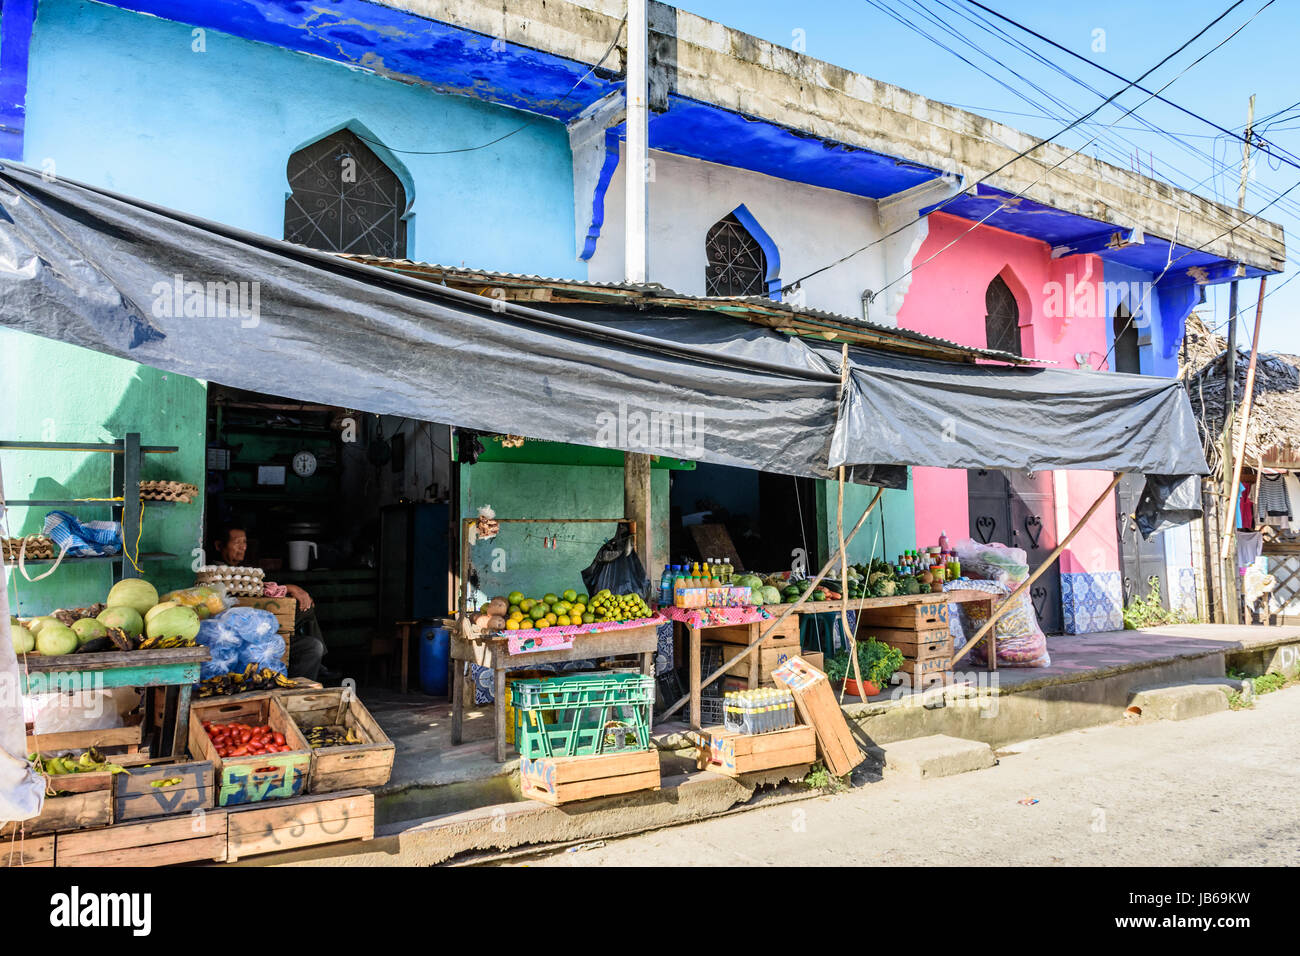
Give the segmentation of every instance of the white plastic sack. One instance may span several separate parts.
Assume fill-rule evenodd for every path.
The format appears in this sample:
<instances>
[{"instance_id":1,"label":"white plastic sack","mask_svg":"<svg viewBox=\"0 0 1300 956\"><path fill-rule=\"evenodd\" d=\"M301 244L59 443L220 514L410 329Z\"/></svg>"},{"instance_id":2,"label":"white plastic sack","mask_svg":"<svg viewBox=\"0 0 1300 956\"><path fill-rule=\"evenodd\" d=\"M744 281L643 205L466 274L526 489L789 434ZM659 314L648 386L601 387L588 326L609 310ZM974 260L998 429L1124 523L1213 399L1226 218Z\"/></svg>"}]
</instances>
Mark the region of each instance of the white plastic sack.
<instances>
[{"instance_id":1,"label":"white plastic sack","mask_svg":"<svg viewBox=\"0 0 1300 956\"><path fill-rule=\"evenodd\" d=\"M8 599L8 570L0 561L0 823L26 820L38 816L44 807L45 780L36 773L26 758L26 735L23 717L19 666L12 640ZM0 518L4 517L3 480L0 476Z\"/></svg>"},{"instance_id":2,"label":"white plastic sack","mask_svg":"<svg viewBox=\"0 0 1300 956\"><path fill-rule=\"evenodd\" d=\"M956 549L963 573L971 577L976 588L1003 595L1003 599L994 603L996 610L1030 574L1025 551L996 543L984 544L968 539L959 543ZM994 627L998 667L1050 667L1050 656L1029 593L1024 593L1012 600L1012 607L999 618ZM988 619L984 605L960 604L959 609L960 630L963 645ZM972 663L981 666L988 665L987 642L983 639L969 652Z\"/></svg>"}]
</instances>

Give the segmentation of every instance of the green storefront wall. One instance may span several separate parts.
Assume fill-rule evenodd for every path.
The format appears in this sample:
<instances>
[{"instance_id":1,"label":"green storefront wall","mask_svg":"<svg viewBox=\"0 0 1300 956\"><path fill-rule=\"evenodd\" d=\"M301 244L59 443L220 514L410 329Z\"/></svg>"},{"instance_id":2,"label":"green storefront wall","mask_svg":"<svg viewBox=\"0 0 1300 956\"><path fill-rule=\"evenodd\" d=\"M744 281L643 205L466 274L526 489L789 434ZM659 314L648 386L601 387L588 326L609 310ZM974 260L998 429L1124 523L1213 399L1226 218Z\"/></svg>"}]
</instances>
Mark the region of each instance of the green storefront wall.
<instances>
[{"instance_id":1,"label":"green storefront wall","mask_svg":"<svg viewBox=\"0 0 1300 956\"><path fill-rule=\"evenodd\" d=\"M0 410L0 440L107 442L137 431L145 444L178 446L178 453L146 456L144 478L186 481L203 488L205 475L206 385L200 381L54 341L0 329L0 372L6 385L6 400ZM111 454L5 450L2 461L6 499L107 497L111 492ZM141 564L145 575L161 592L193 584L194 549L200 545L203 495L189 505L146 504L140 551L176 553L177 558ZM114 562L77 564L68 562L43 581L27 582L16 569L9 569L9 594L13 613L25 616L102 601L114 580ZM48 508L23 507L8 512L8 535L40 533ZM107 506L70 509L82 520L106 520L111 516ZM50 568L38 565L27 568L33 578Z\"/></svg>"}]
</instances>

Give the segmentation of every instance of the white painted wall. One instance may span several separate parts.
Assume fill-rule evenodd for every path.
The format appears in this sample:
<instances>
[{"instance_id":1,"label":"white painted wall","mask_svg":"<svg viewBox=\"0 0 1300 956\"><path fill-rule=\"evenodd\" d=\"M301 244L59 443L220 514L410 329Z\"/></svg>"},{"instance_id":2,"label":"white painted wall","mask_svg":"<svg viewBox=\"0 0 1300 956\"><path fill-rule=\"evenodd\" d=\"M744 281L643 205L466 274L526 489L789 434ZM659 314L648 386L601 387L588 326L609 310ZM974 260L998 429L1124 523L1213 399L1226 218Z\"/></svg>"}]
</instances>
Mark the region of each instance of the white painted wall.
<instances>
[{"instance_id":1,"label":"white painted wall","mask_svg":"<svg viewBox=\"0 0 1300 956\"><path fill-rule=\"evenodd\" d=\"M651 150L649 279L684 294L705 295L705 238L710 227L743 203L776 243L780 253L780 280L788 282L880 237L875 201L838 191L794 183L761 174ZM883 243L803 284L803 305L856 317L861 315L860 295L864 288L876 289L885 283ZM605 196L605 223L587 274L592 281L621 281L623 274L623 164L621 160ZM873 313L872 320L887 320Z\"/></svg>"}]
</instances>

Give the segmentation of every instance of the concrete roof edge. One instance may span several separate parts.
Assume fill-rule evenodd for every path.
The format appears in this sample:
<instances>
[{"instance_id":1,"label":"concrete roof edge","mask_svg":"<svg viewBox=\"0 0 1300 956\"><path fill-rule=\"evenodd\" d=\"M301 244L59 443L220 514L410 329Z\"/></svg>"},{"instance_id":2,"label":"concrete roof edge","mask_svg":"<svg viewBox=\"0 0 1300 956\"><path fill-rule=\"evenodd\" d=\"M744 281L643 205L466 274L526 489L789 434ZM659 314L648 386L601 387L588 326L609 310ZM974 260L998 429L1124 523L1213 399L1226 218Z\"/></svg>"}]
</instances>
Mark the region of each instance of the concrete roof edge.
<instances>
[{"instance_id":1,"label":"concrete roof edge","mask_svg":"<svg viewBox=\"0 0 1300 956\"><path fill-rule=\"evenodd\" d=\"M722 24L651 0L650 28L677 43L660 43L654 55L674 66L676 94L824 138L959 174L974 182L1038 140L1015 128L753 36ZM1284 229L1277 223L1255 217L1227 235L1221 235L1248 217L1235 208L1080 153L1067 160L1072 150L1050 142L988 180L989 184L1072 213L1123 226L1139 225L1150 234L1177 239L1181 244L1267 271L1280 271L1285 258ZM595 63L604 52L624 15L623 0L512 0L508 12L492 0L374 0L382 4L580 62ZM622 71L622 48L605 65L612 70ZM1064 160L1064 166L1049 173L1044 169Z\"/></svg>"}]
</instances>

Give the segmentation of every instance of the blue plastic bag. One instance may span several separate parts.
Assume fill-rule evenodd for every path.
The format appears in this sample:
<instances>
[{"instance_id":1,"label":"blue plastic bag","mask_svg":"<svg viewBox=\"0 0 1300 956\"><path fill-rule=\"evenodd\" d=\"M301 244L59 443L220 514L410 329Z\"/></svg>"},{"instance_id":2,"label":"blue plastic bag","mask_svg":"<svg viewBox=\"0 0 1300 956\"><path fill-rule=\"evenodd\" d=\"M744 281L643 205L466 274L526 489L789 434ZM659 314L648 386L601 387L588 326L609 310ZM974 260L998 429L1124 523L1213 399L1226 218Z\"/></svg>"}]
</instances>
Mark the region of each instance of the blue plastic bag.
<instances>
[{"instance_id":1,"label":"blue plastic bag","mask_svg":"<svg viewBox=\"0 0 1300 956\"><path fill-rule=\"evenodd\" d=\"M285 651L284 637L273 631L269 636L242 645L238 658L238 669L242 671L250 664L254 664L258 670L265 668L283 674L288 670L282 658Z\"/></svg>"},{"instance_id":2,"label":"blue plastic bag","mask_svg":"<svg viewBox=\"0 0 1300 956\"><path fill-rule=\"evenodd\" d=\"M214 658L220 655L236 656L243 642L238 634L222 621L219 616L215 618L210 618L201 622L196 640L198 644L209 647L210 651Z\"/></svg>"},{"instance_id":3,"label":"blue plastic bag","mask_svg":"<svg viewBox=\"0 0 1300 956\"><path fill-rule=\"evenodd\" d=\"M227 654L225 648L220 652L214 649L211 651L212 655L209 660L203 663L200 670L200 681L207 680L213 677L223 676L236 670L238 661L236 648L231 648Z\"/></svg>"},{"instance_id":4,"label":"blue plastic bag","mask_svg":"<svg viewBox=\"0 0 1300 956\"><path fill-rule=\"evenodd\" d=\"M238 635L244 645L257 642L275 634L278 629L278 620L272 612L248 607L239 606L228 609L213 618Z\"/></svg>"}]
</instances>

